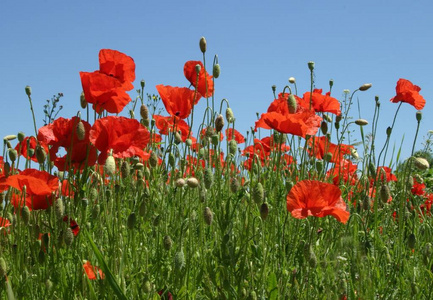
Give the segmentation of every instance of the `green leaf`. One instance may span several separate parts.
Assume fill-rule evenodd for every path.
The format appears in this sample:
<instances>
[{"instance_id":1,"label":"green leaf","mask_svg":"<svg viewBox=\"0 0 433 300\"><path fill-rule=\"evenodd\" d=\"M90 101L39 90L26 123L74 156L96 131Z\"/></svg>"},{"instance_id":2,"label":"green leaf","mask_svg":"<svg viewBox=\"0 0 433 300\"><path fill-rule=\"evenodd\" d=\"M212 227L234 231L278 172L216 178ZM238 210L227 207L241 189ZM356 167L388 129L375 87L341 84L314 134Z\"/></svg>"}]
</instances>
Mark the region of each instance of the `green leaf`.
<instances>
[{"instance_id":1,"label":"green leaf","mask_svg":"<svg viewBox=\"0 0 433 300\"><path fill-rule=\"evenodd\" d=\"M86 236L89 241L92 248L97 258L101 268L105 274L106 278L106 279L116 295L119 299L126 300L127 298L121 289L107 265L102 255L102 254L96 245L91 237L89 232L86 229L85 234Z\"/></svg>"},{"instance_id":2,"label":"green leaf","mask_svg":"<svg viewBox=\"0 0 433 300\"><path fill-rule=\"evenodd\" d=\"M278 299L278 290L276 274L273 272L269 274L267 280L267 289L269 296L269 298L267 299L273 300Z\"/></svg>"}]
</instances>

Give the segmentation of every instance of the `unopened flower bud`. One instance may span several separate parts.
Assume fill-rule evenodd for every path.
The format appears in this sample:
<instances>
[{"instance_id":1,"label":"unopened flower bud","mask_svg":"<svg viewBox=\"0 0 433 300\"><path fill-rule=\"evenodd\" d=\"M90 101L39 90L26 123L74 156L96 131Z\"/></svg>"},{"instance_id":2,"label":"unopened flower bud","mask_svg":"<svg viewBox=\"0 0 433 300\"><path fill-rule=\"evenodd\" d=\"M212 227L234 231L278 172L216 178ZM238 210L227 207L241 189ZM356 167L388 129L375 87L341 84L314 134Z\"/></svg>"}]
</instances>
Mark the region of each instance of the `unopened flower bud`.
<instances>
[{"instance_id":1,"label":"unopened flower bud","mask_svg":"<svg viewBox=\"0 0 433 300\"><path fill-rule=\"evenodd\" d=\"M229 152L230 154L235 155L237 151L237 145L238 147L236 140L233 139L229 141Z\"/></svg>"},{"instance_id":2,"label":"unopened flower bud","mask_svg":"<svg viewBox=\"0 0 433 300\"><path fill-rule=\"evenodd\" d=\"M313 71L315 66L315 63L313 61L309 61L308 63L308 67L310 71Z\"/></svg>"},{"instance_id":3,"label":"unopened flower bud","mask_svg":"<svg viewBox=\"0 0 433 300\"><path fill-rule=\"evenodd\" d=\"M364 84L360 87L359 88L360 91L365 91L371 88L372 86L372 84L371 83L368 83Z\"/></svg>"},{"instance_id":4,"label":"unopened flower bud","mask_svg":"<svg viewBox=\"0 0 433 300\"><path fill-rule=\"evenodd\" d=\"M389 188L387 184L383 184L380 189L380 198L383 203L387 203L390 197L391 197L391 193Z\"/></svg>"},{"instance_id":5,"label":"unopened flower bud","mask_svg":"<svg viewBox=\"0 0 433 300\"><path fill-rule=\"evenodd\" d=\"M413 250L415 247L416 242L416 238L414 234L415 233L411 233L408 238L408 247Z\"/></svg>"},{"instance_id":6,"label":"unopened flower bud","mask_svg":"<svg viewBox=\"0 0 433 300\"><path fill-rule=\"evenodd\" d=\"M390 136L392 132L392 128L391 127L387 127L386 132L387 136Z\"/></svg>"},{"instance_id":7,"label":"unopened flower bud","mask_svg":"<svg viewBox=\"0 0 433 300\"><path fill-rule=\"evenodd\" d=\"M77 124L76 128L76 132L78 140L82 141L83 140L84 140L86 132L85 130L84 123L80 120Z\"/></svg>"},{"instance_id":8,"label":"unopened flower bud","mask_svg":"<svg viewBox=\"0 0 433 300\"><path fill-rule=\"evenodd\" d=\"M174 267L176 270L180 270L180 269L184 268L185 264L185 258L184 253L182 248L181 247L180 251L175 254L174 261Z\"/></svg>"},{"instance_id":9,"label":"unopened flower bud","mask_svg":"<svg viewBox=\"0 0 433 300\"><path fill-rule=\"evenodd\" d=\"M325 161L329 162L331 161L333 156L331 152L327 152L327 154L326 152L323 158Z\"/></svg>"},{"instance_id":10,"label":"unopened flower bud","mask_svg":"<svg viewBox=\"0 0 433 300\"><path fill-rule=\"evenodd\" d=\"M228 107L226 110L226 119L229 124L233 122L234 120L234 115L232 109Z\"/></svg>"},{"instance_id":11,"label":"unopened flower bud","mask_svg":"<svg viewBox=\"0 0 433 300\"><path fill-rule=\"evenodd\" d=\"M150 155L149 162L149 163L152 168L155 168L158 164L158 157L155 151L152 151Z\"/></svg>"},{"instance_id":12,"label":"unopened flower bud","mask_svg":"<svg viewBox=\"0 0 433 300\"><path fill-rule=\"evenodd\" d=\"M358 126L363 126L368 125L368 121L364 119L357 119L356 121L355 119L355 124L360 125Z\"/></svg>"},{"instance_id":13,"label":"unopened flower bud","mask_svg":"<svg viewBox=\"0 0 433 300\"><path fill-rule=\"evenodd\" d=\"M262 203L262 204L260 208L260 215L262 220L266 220L267 217L269 212L269 208L267 203L266 202Z\"/></svg>"},{"instance_id":14,"label":"unopened flower bud","mask_svg":"<svg viewBox=\"0 0 433 300\"><path fill-rule=\"evenodd\" d=\"M230 183L230 188L231 192L236 193L239 189L240 187L239 182L236 177L232 177L234 178L231 178Z\"/></svg>"},{"instance_id":15,"label":"unopened flower bud","mask_svg":"<svg viewBox=\"0 0 433 300\"><path fill-rule=\"evenodd\" d=\"M175 186L179 188L181 188L185 186L186 185L186 181L182 178L180 178L175 181Z\"/></svg>"},{"instance_id":16,"label":"unopened flower bud","mask_svg":"<svg viewBox=\"0 0 433 300\"><path fill-rule=\"evenodd\" d=\"M293 114L296 113L297 109L297 102L295 96L292 94L290 94L288 98L288 103L289 113Z\"/></svg>"},{"instance_id":17,"label":"unopened flower bud","mask_svg":"<svg viewBox=\"0 0 433 300\"><path fill-rule=\"evenodd\" d=\"M19 132L17 135L19 142L22 142L24 140L25 136L24 132Z\"/></svg>"},{"instance_id":18,"label":"unopened flower bud","mask_svg":"<svg viewBox=\"0 0 433 300\"><path fill-rule=\"evenodd\" d=\"M296 81L294 77L291 77L288 79L289 83L294 84Z\"/></svg>"},{"instance_id":19,"label":"unopened flower bud","mask_svg":"<svg viewBox=\"0 0 433 300\"><path fill-rule=\"evenodd\" d=\"M252 197L254 201L258 204L262 203L264 200L264 190L262 184L259 182L253 189L252 193Z\"/></svg>"},{"instance_id":20,"label":"unopened flower bud","mask_svg":"<svg viewBox=\"0 0 433 300\"><path fill-rule=\"evenodd\" d=\"M66 245L69 246L73 243L74 237L74 235L72 230L69 226L65 231L64 234L63 239Z\"/></svg>"},{"instance_id":21,"label":"unopened flower bud","mask_svg":"<svg viewBox=\"0 0 433 300\"><path fill-rule=\"evenodd\" d=\"M37 160L39 164L43 164L45 161L46 157L46 153L44 148L39 144L38 144L35 149L35 153Z\"/></svg>"},{"instance_id":22,"label":"unopened flower bud","mask_svg":"<svg viewBox=\"0 0 433 300\"><path fill-rule=\"evenodd\" d=\"M128 229L132 230L134 228L136 221L136 216L134 212L132 212L128 217L127 221L127 225Z\"/></svg>"},{"instance_id":23,"label":"unopened flower bud","mask_svg":"<svg viewBox=\"0 0 433 300\"><path fill-rule=\"evenodd\" d=\"M145 85L145 81L143 78L140 82L141 88L144 89Z\"/></svg>"},{"instance_id":24,"label":"unopened flower bud","mask_svg":"<svg viewBox=\"0 0 433 300\"><path fill-rule=\"evenodd\" d=\"M205 207L204 211L203 212L204 219L207 225L211 225L213 220L213 214L210 208L209 207Z\"/></svg>"},{"instance_id":25,"label":"unopened flower bud","mask_svg":"<svg viewBox=\"0 0 433 300\"><path fill-rule=\"evenodd\" d=\"M13 162L17 159L17 155L18 155L16 150L14 149L9 149L8 152L10 160Z\"/></svg>"},{"instance_id":26,"label":"unopened flower bud","mask_svg":"<svg viewBox=\"0 0 433 300\"><path fill-rule=\"evenodd\" d=\"M322 121L321 126L321 130L324 135L326 135L328 131L328 125L326 121Z\"/></svg>"},{"instance_id":27,"label":"unopened flower bud","mask_svg":"<svg viewBox=\"0 0 433 300\"><path fill-rule=\"evenodd\" d=\"M25 88L25 91L28 97L29 96L30 98L32 91L31 87L27 85Z\"/></svg>"},{"instance_id":28,"label":"unopened flower bud","mask_svg":"<svg viewBox=\"0 0 433 300\"><path fill-rule=\"evenodd\" d=\"M415 167L419 169L420 170L426 170L430 168L429 163L425 158L421 157L414 157L413 160Z\"/></svg>"},{"instance_id":29,"label":"unopened flower bud","mask_svg":"<svg viewBox=\"0 0 433 300\"><path fill-rule=\"evenodd\" d=\"M182 137L180 132L178 131L176 131L174 137L175 139L174 140L176 145L180 144L182 141Z\"/></svg>"},{"instance_id":30,"label":"unopened flower bud","mask_svg":"<svg viewBox=\"0 0 433 300\"><path fill-rule=\"evenodd\" d=\"M7 274L7 267L5 259L2 257L0 257L0 280L3 280Z\"/></svg>"},{"instance_id":31,"label":"unopened flower bud","mask_svg":"<svg viewBox=\"0 0 433 300\"><path fill-rule=\"evenodd\" d=\"M4 137L5 142L6 141L10 141L15 139L18 137L15 135L8 135Z\"/></svg>"},{"instance_id":32,"label":"unopened flower bud","mask_svg":"<svg viewBox=\"0 0 433 300\"><path fill-rule=\"evenodd\" d=\"M220 114L216 117L215 122L215 128L216 132L220 132L223 129L224 125L224 119L222 115Z\"/></svg>"},{"instance_id":33,"label":"unopened flower bud","mask_svg":"<svg viewBox=\"0 0 433 300\"><path fill-rule=\"evenodd\" d=\"M331 79L330 78L329 83L330 88L332 88L334 83L334 81L335 80Z\"/></svg>"},{"instance_id":34,"label":"unopened flower bud","mask_svg":"<svg viewBox=\"0 0 433 300\"><path fill-rule=\"evenodd\" d=\"M87 106L87 101L86 101L84 92L83 91L80 95L80 107L81 105L82 109L85 109Z\"/></svg>"},{"instance_id":35,"label":"unopened flower bud","mask_svg":"<svg viewBox=\"0 0 433 300\"><path fill-rule=\"evenodd\" d=\"M195 70L197 74L199 74L201 70L201 66L202 65L198 64L195 66Z\"/></svg>"},{"instance_id":36,"label":"unopened flower bud","mask_svg":"<svg viewBox=\"0 0 433 300\"><path fill-rule=\"evenodd\" d=\"M205 53L206 52L207 44L205 37L201 37L200 41L199 42L200 49L202 53Z\"/></svg>"},{"instance_id":37,"label":"unopened flower bud","mask_svg":"<svg viewBox=\"0 0 433 300\"><path fill-rule=\"evenodd\" d=\"M206 188L206 189L210 189L213 183L213 181L214 179L212 170L210 168L206 168L204 171L204 174L203 181Z\"/></svg>"},{"instance_id":38,"label":"unopened flower bud","mask_svg":"<svg viewBox=\"0 0 433 300\"><path fill-rule=\"evenodd\" d=\"M170 250L173 244L173 242L170 236L168 235L166 235L163 240L163 243L164 247L167 251Z\"/></svg>"},{"instance_id":39,"label":"unopened flower bud","mask_svg":"<svg viewBox=\"0 0 433 300\"><path fill-rule=\"evenodd\" d=\"M198 178L193 177L189 177L191 178L188 178L186 182L187 184L190 188L194 188L198 187L199 183L200 182L196 179Z\"/></svg>"},{"instance_id":40,"label":"unopened flower bud","mask_svg":"<svg viewBox=\"0 0 433 300\"><path fill-rule=\"evenodd\" d=\"M113 176L115 172L116 168L115 159L113 156L109 155L106 160L104 166L104 170L109 176Z\"/></svg>"},{"instance_id":41,"label":"unopened flower bud","mask_svg":"<svg viewBox=\"0 0 433 300\"><path fill-rule=\"evenodd\" d=\"M220 66L219 64L215 64L213 67L213 76L215 79L219 77L220 73Z\"/></svg>"},{"instance_id":42,"label":"unopened flower bud","mask_svg":"<svg viewBox=\"0 0 433 300\"><path fill-rule=\"evenodd\" d=\"M21 210L21 216L23 221L25 225L28 225L30 217L30 211L28 206L23 206Z\"/></svg>"}]
</instances>

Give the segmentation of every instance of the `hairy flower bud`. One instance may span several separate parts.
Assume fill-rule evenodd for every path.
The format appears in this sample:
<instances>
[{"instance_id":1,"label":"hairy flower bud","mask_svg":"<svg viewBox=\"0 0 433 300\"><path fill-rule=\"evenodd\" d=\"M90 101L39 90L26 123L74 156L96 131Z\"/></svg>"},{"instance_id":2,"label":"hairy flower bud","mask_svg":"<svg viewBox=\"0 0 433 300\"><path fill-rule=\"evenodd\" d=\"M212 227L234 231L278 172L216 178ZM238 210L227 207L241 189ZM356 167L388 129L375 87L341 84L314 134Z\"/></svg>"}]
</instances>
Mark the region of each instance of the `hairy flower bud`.
<instances>
[{"instance_id":1,"label":"hairy flower bud","mask_svg":"<svg viewBox=\"0 0 433 300\"><path fill-rule=\"evenodd\" d=\"M356 124L360 126L368 125L368 121L364 119L357 119L356 121L355 119L355 124Z\"/></svg>"},{"instance_id":2,"label":"hairy flower bud","mask_svg":"<svg viewBox=\"0 0 433 300\"><path fill-rule=\"evenodd\" d=\"M30 213L31 213L28 206L23 206L21 210L21 216L23 221L25 225L28 225L30 217Z\"/></svg>"},{"instance_id":3,"label":"hairy flower bud","mask_svg":"<svg viewBox=\"0 0 433 300\"><path fill-rule=\"evenodd\" d=\"M0 257L0 280L3 280L7 274L7 267L5 259L2 257Z\"/></svg>"},{"instance_id":4,"label":"hairy flower bud","mask_svg":"<svg viewBox=\"0 0 433 300\"><path fill-rule=\"evenodd\" d=\"M200 41L199 42L200 49L202 53L205 53L206 52L207 44L205 37L201 37Z\"/></svg>"},{"instance_id":5,"label":"hairy flower bud","mask_svg":"<svg viewBox=\"0 0 433 300\"><path fill-rule=\"evenodd\" d=\"M205 221L207 225L211 225L213 221L213 213L209 207L205 207L203 212L203 216Z\"/></svg>"},{"instance_id":6,"label":"hairy flower bud","mask_svg":"<svg viewBox=\"0 0 433 300\"><path fill-rule=\"evenodd\" d=\"M81 105L82 109L85 109L87 106L87 101L86 101L84 92L83 91L80 95L80 107Z\"/></svg>"},{"instance_id":7,"label":"hairy flower bud","mask_svg":"<svg viewBox=\"0 0 433 300\"><path fill-rule=\"evenodd\" d=\"M236 177L232 177L234 178L231 178L230 183L230 188L231 192L235 193L239 190L240 186L239 182Z\"/></svg>"},{"instance_id":8,"label":"hairy flower bud","mask_svg":"<svg viewBox=\"0 0 433 300\"><path fill-rule=\"evenodd\" d=\"M182 178L180 178L175 181L175 186L179 188L181 188L185 186L186 185L186 181Z\"/></svg>"},{"instance_id":9,"label":"hairy flower bud","mask_svg":"<svg viewBox=\"0 0 433 300\"><path fill-rule=\"evenodd\" d=\"M35 155L39 164L43 164L45 161L46 157L46 153L44 148L39 144L38 144L35 149Z\"/></svg>"},{"instance_id":10,"label":"hairy flower bud","mask_svg":"<svg viewBox=\"0 0 433 300\"><path fill-rule=\"evenodd\" d=\"M216 132L220 132L223 129L224 125L224 119L222 115L220 114L216 117L215 122L215 128Z\"/></svg>"},{"instance_id":11,"label":"hairy flower bud","mask_svg":"<svg viewBox=\"0 0 433 300\"><path fill-rule=\"evenodd\" d=\"M310 71L313 71L315 67L315 63L313 61L309 61L308 63L308 67Z\"/></svg>"},{"instance_id":12,"label":"hairy flower bud","mask_svg":"<svg viewBox=\"0 0 433 300\"><path fill-rule=\"evenodd\" d=\"M364 84L360 87L359 88L360 91L366 91L372 87L372 84L371 83L367 83L365 84Z\"/></svg>"},{"instance_id":13,"label":"hairy flower bud","mask_svg":"<svg viewBox=\"0 0 433 300\"><path fill-rule=\"evenodd\" d=\"M182 248L181 247L180 251L175 254L174 261L174 268L177 270L179 270L185 267L185 258L184 253Z\"/></svg>"},{"instance_id":14,"label":"hairy flower bud","mask_svg":"<svg viewBox=\"0 0 433 300\"><path fill-rule=\"evenodd\" d=\"M416 242L416 238L414 234L415 233L411 233L408 237L408 242L407 240L408 246L409 248L413 250L415 247Z\"/></svg>"},{"instance_id":15,"label":"hairy flower bud","mask_svg":"<svg viewBox=\"0 0 433 300\"><path fill-rule=\"evenodd\" d=\"M289 83L294 84L296 81L294 77L291 77L288 79Z\"/></svg>"},{"instance_id":16,"label":"hairy flower bud","mask_svg":"<svg viewBox=\"0 0 433 300\"><path fill-rule=\"evenodd\" d=\"M30 98L32 91L32 90L30 86L28 84L25 88L25 91L28 97L29 96Z\"/></svg>"},{"instance_id":17,"label":"hairy flower bud","mask_svg":"<svg viewBox=\"0 0 433 300\"><path fill-rule=\"evenodd\" d=\"M74 239L74 235L72 229L68 227L65 231L64 234L63 239L66 245L69 246L72 244Z\"/></svg>"},{"instance_id":18,"label":"hairy flower bud","mask_svg":"<svg viewBox=\"0 0 433 300\"><path fill-rule=\"evenodd\" d=\"M416 114L416 119L419 123L422 119L422 112L421 111L417 111Z\"/></svg>"},{"instance_id":19,"label":"hairy flower bud","mask_svg":"<svg viewBox=\"0 0 433 300\"><path fill-rule=\"evenodd\" d=\"M219 77L220 73L220 66L219 64L215 64L213 67L213 76L215 79Z\"/></svg>"},{"instance_id":20,"label":"hairy flower bud","mask_svg":"<svg viewBox=\"0 0 433 300\"><path fill-rule=\"evenodd\" d=\"M156 167L158 163L158 159L157 155L155 151L152 151L150 155L149 162L149 163L152 168L155 168Z\"/></svg>"},{"instance_id":21,"label":"hairy flower bud","mask_svg":"<svg viewBox=\"0 0 433 300\"><path fill-rule=\"evenodd\" d=\"M386 132L387 136L390 136L392 132L392 128L391 127L387 127Z\"/></svg>"},{"instance_id":22,"label":"hairy flower bud","mask_svg":"<svg viewBox=\"0 0 433 300\"><path fill-rule=\"evenodd\" d=\"M145 86L145 81L143 78L140 82L140 85L143 90Z\"/></svg>"},{"instance_id":23,"label":"hairy flower bud","mask_svg":"<svg viewBox=\"0 0 433 300\"><path fill-rule=\"evenodd\" d=\"M163 240L163 243L164 247L167 251L170 250L173 244L173 242L170 236L168 235L166 235Z\"/></svg>"},{"instance_id":24,"label":"hairy flower bud","mask_svg":"<svg viewBox=\"0 0 433 300\"><path fill-rule=\"evenodd\" d=\"M232 109L228 107L226 110L226 119L229 124L234 122L235 119L234 116Z\"/></svg>"},{"instance_id":25,"label":"hairy flower bud","mask_svg":"<svg viewBox=\"0 0 433 300\"><path fill-rule=\"evenodd\" d=\"M148 107L144 104L143 103L140 107L140 115L143 120L148 120L149 116Z\"/></svg>"},{"instance_id":26,"label":"hairy flower bud","mask_svg":"<svg viewBox=\"0 0 433 300\"><path fill-rule=\"evenodd\" d=\"M236 140L233 139L229 141L229 152L230 154L235 155L237 151L237 145L238 147Z\"/></svg>"},{"instance_id":27,"label":"hairy flower bud","mask_svg":"<svg viewBox=\"0 0 433 300\"><path fill-rule=\"evenodd\" d=\"M260 215L262 220L266 220L267 217L269 212L269 208L267 203L266 202L262 203L262 204L260 208Z\"/></svg>"},{"instance_id":28,"label":"hairy flower bud","mask_svg":"<svg viewBox=\"0 0 433 300\"><path fill-rule=\"evenodd\" d=\"M134 212L132 212L128 217L127 221L127 225L128 229L132 230L134 227L136 223L136 216Z\"/></svg>"},{"instance_id":29,"label":"hairy flower bud","mask_svg":"<svg viewBox=\"0 0 433 300\"><path fill-rule=\"evenodd\" d=\"M254 201L258 204L262 203L264 199L264 190L262 184L259 182L253 189L252 193L252 197Z\"/></svg>"},{"instance_id":30,"label":"hairy flower bud","mask_svg":"<svg viewBox=\"0 0 433 300\"><path fill-rule=\"evenodd\" d=\"M206 188L206 189L210 189L212 185L214 179L213 177L213 173L211 169L210 168L206 168L204 171L204 179L203 177L204 184Z\"/></svg>"},{"instance_id":31,"label":"hairy flower bud","mask_svg":"<svg viewBox=\"0 0 433 300\"><path fill-rule=\"evenodd\" d=\"M18 155L16 150L14 149L8 149L8 151L9 157L12 162L16 162L14 161L16 160Z\"/></svg>"},{"instance_id":32,"label":"hairy flower bud","mask_svg":"<svg viewBox=\"0 0 433 300\"><path fill-rule=\"evenodd\" d=\"M24 132L19 132L17 135L19 142L22 142L24 140L25 136Z\"/></svg>"},{"instance_id":33,"label":"hairy flower bud","mask_svg":"<svg viewBox=\"0 0 433 300\"><path fill-rule=\"evenodd\" d=\"M190 188L194 188L198 187L199 183L199 182L195 177L192 177L188 178L186 182L187 184Z\"/></svg>"},{"instance_id":34,"label":"hairy flower bud","mask_svg":"<svg viewBox=\"0 0 433 300\"><path fill-rule=\"evenodd\" d=\"M389 188L387 184L382 184L380 190L380 198L383 203L387 203L390 197L391 197L391 193Z\"/></svg>"},{"instance_id":35,"label":"hairy flower bud","mask_svg":"<svg viewBox=\"0 0 433 300\"><path fill-rule=\"evenodd\" d=\"M414 157L413 160L415 167L419 169L420 170L426 170L430 168L429 163L425 158L421 157Z\"/></svg>"},{"instance_id":36,"label":"hairy flower bud","mask_svg":"<svg viewBox=\"0 0 433 300\"><path fill-rule=\"evenodd\" d=\"M293 114L296 113L297 109L297 103L296 99L293 94L290 94L288 98L288 103L289 113Z\"/></svg>"},{"instance_id":37,"label":"hairy flower bud","mask_svg":"<svg viewBox=\"0 0 433 300\"><path fill-rule=\"evenodd\" d=\"M328 131L328 125L326 121L322 121L321 125L320 127L323 134L326 135Z\"/></svg>"}]
</instances>

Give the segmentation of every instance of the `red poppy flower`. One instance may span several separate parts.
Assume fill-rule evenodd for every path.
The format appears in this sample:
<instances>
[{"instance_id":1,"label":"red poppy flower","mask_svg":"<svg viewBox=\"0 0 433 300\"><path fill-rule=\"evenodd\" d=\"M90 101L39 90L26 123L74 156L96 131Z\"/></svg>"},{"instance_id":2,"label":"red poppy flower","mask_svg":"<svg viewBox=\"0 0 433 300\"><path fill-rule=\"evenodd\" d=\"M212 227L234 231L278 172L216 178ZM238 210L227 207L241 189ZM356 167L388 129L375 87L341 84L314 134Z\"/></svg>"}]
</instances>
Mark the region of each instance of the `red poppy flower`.
<instances>
[{"instance_id":1,"label":"red poppy flower","mask_svg":"<svg viewBox=\"0 0 433 300\"><path fill-rule=\"evenodd\" d=\"M426 186L425 183L420 183L415 179L414 178L414 183L411 189L411 191L413 195L417 195L421 196L425 194L425 190Z\"/></svg>"},{"instance_id":2,"label":"red poppy flower","mask_svg":"<svg viewBox=\"0 0 433 300\"><path fill-rule=\"evenodd\" d=\"M310 155L314 156L319 159L323 159L327 153L331 153L332 155L330 162L340 162L343 158L343 156L351 153L351 151L354 147L350 145L340 144L332 144L326 136L320 137L314 137L308 141L309 151Z\"/></svg>"},{"instance_id":3,"label":"red poppy flower","mask_svg":"<svg viewBox=\"0 0 433 300\"><path fill-rule=\"evenodd\" d=\"M103 279L105 278L105 274L103 272L100 268L96 266L92 266L92 265L89 261L85 261L85 262L83 265L84 270L86 275L87 275L90 280Z\"/></svg>"},{"instance_id":4,"label":"red poppy flower","mask_svg":"<svg viewBox=\"0 0 433 300\"><path fill-rule=\"evenodd\" d=\"M185 88L174 87L161 85L157 85L156 87L160 95L165 107L167 111L171 116L175 116L183 119L187 118L190 114L193 106L197 103L201 96L200 94L195 91Z\"/></svg>"},{"instance_id":5,"label":"red poppy flower","mask_svg":"<svg viewBox=\"0 0 433 300\"><path fill-rule=\"evenodd\" d=\"M97 120L90 130L90 140L95 146L101 152L97 161L101 164L105 163L109 151L112 150L113 157L118 158L124 158L138 156L147 161L149 154L143 150L147 145L150 139L150 134L146 128L136 120L123 117L109 116Z\"/></svg>"},{"instance_id":6,"label":"red poppy flower","mask_svg":"<svg viewBox=\"0 0 433 300\"><path fill-rule=\"evenodd\" d=\"M399 79L396 86L396 96L389 100L394 103L401 102L405 102L410 104L418 110L422 110L425 105L426 101L419 93L421 89L419 86L412 84L409 80L403 79Z\"/></svg>"},{"instance_id":7,"label":"red poppy flower","mask_svg":"<svg viewBox=\"0 0 433 300\"><path fill-rule=\"evenodd\" d=\"M397 181L397 177L393 174L391 168L384 166L378 166L376 172L376 181L381 180L379 181L384 181L388 182L393 181ZM370 183L372 183L374 182L374 178L371 178Z\"/></svg>"},{"instance_id":8,"label":"red poppy flower","mask_svg":"<svg viewBox=\"0 0 433 300\"><path fill-rule=\"evenodd\" d=\"M181 133L182 140L185 141L188 137L189 131L189 127L187 123L185 121L174 116L166 117L158 115L154 115L153 117L155 121L155 125L159 130L160 134L167 135L168 135L169 132L173 132L180 131Z\"/></svg>"},{"instance_id":9,"label":"red poppy flower","mask_svg":"<svg viewBox=\"0 0 433 300\"><path fill-rule=\"evenodd\" d=\"M131 82L135 80L135 64L132 58L118 51L107 49L102 49L99 54L100 70L91 73L87 72L80 72L80 76L85 97L87 102L93 104L93 107L99 114L104 110L111 113L119 113L132 100L126 92L134 87Z\"/></svg>"},{"instance_id":10,"label":"red poppy flower","mask_svg":"<svg viewBox=\"0 0 433 300\"><path fill-rule=\"evenodd\" d=\"M212 76L208 74L203 65L201 61L187 61L184 66L184 74L186 78L197 90L203 97L211 97L214 91L213 81L212 80ZM197 82L197 78L196 65L200 65L201 68L198 77L198 85Z\"/></svg>"},{"instance_id":11,"label":"red poppy flower","mask_svg":"<svg viewBox=\"0 0 433 300\"><path fill-rule=\"evenodd\" d=\"M168 300L173 300L173 298L172 294L168 291L161 290L157 293L161 296L161 299Z\"/></svg>"},{"instance_id":12,"label":"red poppy flower","mask_svg":"<svg viewBox=\"0 0 433 300\"><path fill-rule=\"evenodd\" d=\"M22 207L23 204L34 210L45 209L53 204L53 192L57 191L59 187L58 177L51 175L45 171L41 171L34 169L26 169L18 174L9 176L3 183L22 192L24 189L24 185L26 192L25 203L22 203L22 197L13 197L11 202L15 208Z\"/></svg>"},{"instance_id":13,"label":"red poppy flower","mask_svg":"<svg viewBox=\"0 0 433 300\"><path fill-rule=\"evenodd\" d=\"M71 119L57 118L54 122L39 129L38 136L38 140L50 146L49 152L50 156L50 160L54 162L55 166L61 171L69 170L72 166L77 169L82 169L87 166L91 166L95 164L97 155L95 147L89 143L89 138L90 124L83 120L81 120L85 129L85 134L84 138L80 140L77 134L77 125L80 120L77 116ZM66 154L60 157L56 156L60 148L64 148Z\"/></svg>"},{"instance_id":14,"label":"red poppy flower","mask_svg":"<svg viewBox=\"0 0 433 300\"><path fill-rule=\"evenodd\" d=\"M357 165L355 165L349 160L343 159L331 169L327 171L326 175L330 178L332 178L333 183L338 186L340 182L341 181L345 183L349 183L351 185L355 185L358 178L356 173L357 169Z\"/></svg>"},{"instance_id":15,"label":"red poppy flower","mask_svg":"<svg viewBox=\"0 0 433 300\"><path fill-rule=\"evenodd\" d=\"M36 147L38 142L34 136L30 136L32 137L25 137L22 142L21 142L16 145L15 150L21 155L27 159L30 159L35 162L38 162L36 155ZM46 144L40 141L39 142L40 146L42 146L45 151L46 154L48 154L49 150Z\"/></svg>"},{"instance_id":16,"label":"red poppy flower","mask_svg":"<svg viewBox=\"0 0 433 300\"><path fill-rule=\"evenodd\" d=\"M314 136L317 132L321 124L322 118L316 115L313 111L298 107L296 113L290 114L288 108L287 99L280 95L280 97L272 102L266 113L262 114L260 119L256 122L255 126L256 130L259 127L266 129L274 129L281 133L288 133L299 136L304 137L307 135Z\"/></svg>"},{"instance_id":17,"label":"red poppy flower","mask_svg":"<svg viewBox=\"0 0 433 300\"><path fill-rule=\"evenodd\" d=\"M241 144L245 142L245 139L243 135L235 129L229 128L226 130L227 141L229 141L233 139L239 144Z\"/></svg>"},{"instance_id":18,"label":"red poppy flower","mask_svg":"<svg viewBox=\"0 0 433 300\"><path fill-rule=\"evenodd\" d=\"M348 221L350 214L346 209L346 205L342 198L340 189L334 185L320 181L308 180L304 180L296 183L287 196L287 209L295 218L302 219L309 216L324 217L328 215L332 216L344 224Z\"/></svg>"},{"instance_id":19,"label":"red poppy flower","mask_svg":"<svg viewBox=\"0 0 433 300\"><path fill-rule=\"evenodd\" d=\"M302 106L309 107L310 103L310 98L311 96L312 108L317 112L327 112L332 113L336 115L341 115L340 103L337 99L330 96L330 92L327 92L324 96L322 93L322 89L314 89L312 93L308 92L304 93L303 98L303 102Z\"/></svg>"}]
</instances>

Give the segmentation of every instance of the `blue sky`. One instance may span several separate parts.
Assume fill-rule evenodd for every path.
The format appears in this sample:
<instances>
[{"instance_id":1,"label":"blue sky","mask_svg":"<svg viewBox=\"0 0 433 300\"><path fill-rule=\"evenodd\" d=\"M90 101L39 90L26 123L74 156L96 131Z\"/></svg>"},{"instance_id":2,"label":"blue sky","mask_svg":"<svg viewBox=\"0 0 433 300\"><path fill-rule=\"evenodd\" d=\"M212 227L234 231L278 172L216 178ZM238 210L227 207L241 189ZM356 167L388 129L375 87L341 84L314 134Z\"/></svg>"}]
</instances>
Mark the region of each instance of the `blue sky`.
<instances>
[{"instance_id":1,"label":"blue sky","mask_svg":"<svg viewBox=\"0 0 433 300\"><path fill-rule=\"evenodd\" d=\"M343 89L354 90L364 83L373 83L373 88L357 95L361 108L361 117L371 121L375 94L381 98L381 114L377 144L383 145L386 127L390 126L398 105L388 102L395 94L395 86L398 78L407 78L422 88L421 93L427 101L418 139L418 149L428 130L433 129L433 125L429 118L433 111L433 90L431 69L433 65L433 20L431 16L433 5L431 1L313 1L70 1L36 1L1 1L0 6L0 103L3 108L0 112L0 137L23 130L28 136L34 133L28 101L24 91L26 85L31 85L38 128L43 125L43 106L46 100L59 92L65 94L60 103L65 107L59 115L70 118L80 110L79 97L81 92L80 71L93 71L98 69L98 53L101 48L116 49L133 57L136 64L136 88L142 78L147 82L145 92L156 93L155 85L189 86L183 75L183 64L189 60L200 60L202 56L198 46L199 37L205 36L208 43L207 61L211 62L217 53L222 74L216 81L216 100L228 99L236 117L236 128L243 133L255 124L256 112L264 113L273 99L271 86L275 84L280 92L291 76L297 79L299 95L309 90L309 78L308 61L315 61L315 86L327 91L329 79L334 79L333 96L341 100ZM403 155L409 156L416 126L415 108L403 103L392 138L398 147L404 134ZM350 114L356 118L359 112L355 109ZM131 97L135 98L135 92L131 91ZM372 131L368 125L364 131Z\"/></svg>"}]
</instances>

